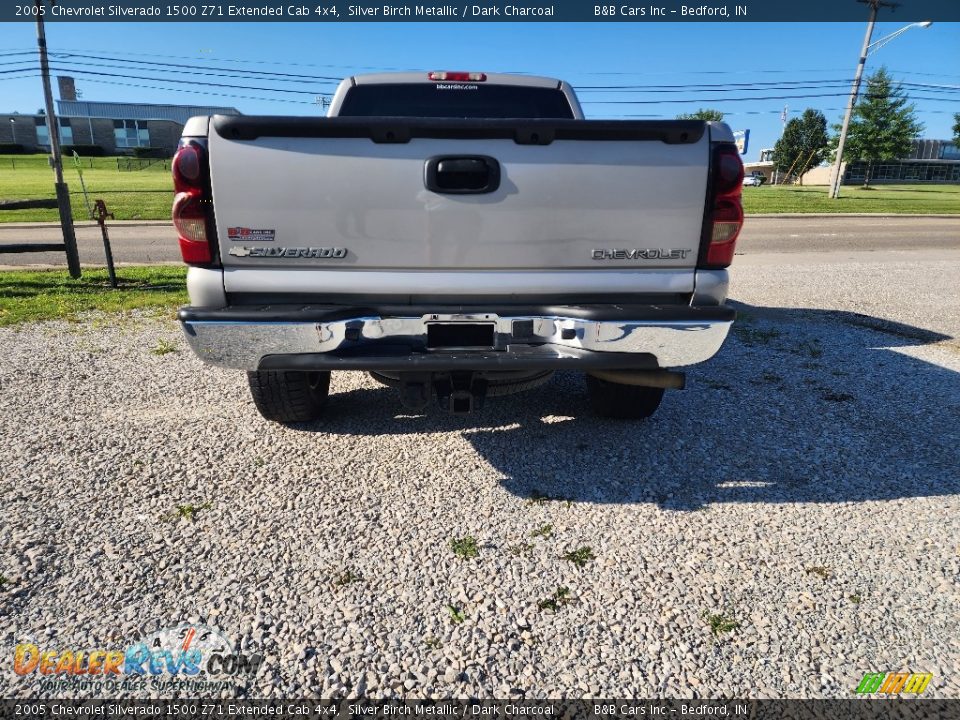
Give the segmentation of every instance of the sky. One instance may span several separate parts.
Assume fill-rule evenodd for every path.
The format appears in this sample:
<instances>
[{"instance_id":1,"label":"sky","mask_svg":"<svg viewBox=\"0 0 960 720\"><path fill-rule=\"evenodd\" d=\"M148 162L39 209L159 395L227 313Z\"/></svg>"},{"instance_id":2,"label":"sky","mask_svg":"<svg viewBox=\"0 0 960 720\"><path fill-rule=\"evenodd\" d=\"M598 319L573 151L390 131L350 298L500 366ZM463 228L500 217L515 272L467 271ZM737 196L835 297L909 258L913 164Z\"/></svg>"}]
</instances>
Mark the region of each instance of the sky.
<instances>
[{"instance_id":1,"label":"sky","mask_svg":"<svg viewBox=\"0 0 960 720\"><path fill-rule=\"evenodd\" d=\"M70 52L109 58L52 57L51 66L71 69L73 75L84 100L229 105L247 114L323 114L315 98L331 94L339 77L382 70L471 70L545 75L568 80L576 89L588 118L672 117L704 107L721 109L732 129L752 131L746 160L757 160L761 149L773 146L781 131L781 114L786 104L789 118L798 116L807 106L822 110L830 123L841 120L867 23L446 23L85 23L51 22L46 25L50 53ZM960 23L936 23L928 29L913 28L869 56L866 73L884 64L896 79L909 83L947 87L907 88L925 128L923 138L951 139L954 114L960 111ZM41 79L11 73L36 56L10 54L36 50L35 27L29 23L0 23L0 112L34 113L43 105ZM917 19L900 12L882 15L872 38L879 39ZM259 89L222 88L218 83ZM219 68L231 69L238 77L229 77ZM268 73L308 76L293 78Z\"/></svg>"}]
</instances>

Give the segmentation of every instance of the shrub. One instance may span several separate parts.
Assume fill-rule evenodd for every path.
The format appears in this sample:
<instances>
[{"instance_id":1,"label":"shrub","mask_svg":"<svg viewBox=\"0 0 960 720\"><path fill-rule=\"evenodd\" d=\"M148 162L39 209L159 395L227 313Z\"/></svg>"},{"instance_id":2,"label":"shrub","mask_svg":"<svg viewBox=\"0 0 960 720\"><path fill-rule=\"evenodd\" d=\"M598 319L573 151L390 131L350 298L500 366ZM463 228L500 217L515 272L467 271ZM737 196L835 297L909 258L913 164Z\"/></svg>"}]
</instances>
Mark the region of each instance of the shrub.
<instances>
[{"instance_id":1,"label":"shrub","mask_svg":"<svg viewBox=\"0 0 960 720\"><path fill-rule=\"evenodd\" d=\"M169 156L169 154L164 148L150 147L137 147L133 149L133 156L139 158L165 158Z\"/></svg>"},{"instance_id":2,"label":"shrub","mask_svg":"<svg viewBox=\"0 0 960 720\"><path fill-rule=\"evenodd\" d=\"M61 151L64 156L71 155L75 152L80 156L91 157L98 157L106 155L104 148L99 145L84 145L63 145Z\"/></svg>"}]
</instances>

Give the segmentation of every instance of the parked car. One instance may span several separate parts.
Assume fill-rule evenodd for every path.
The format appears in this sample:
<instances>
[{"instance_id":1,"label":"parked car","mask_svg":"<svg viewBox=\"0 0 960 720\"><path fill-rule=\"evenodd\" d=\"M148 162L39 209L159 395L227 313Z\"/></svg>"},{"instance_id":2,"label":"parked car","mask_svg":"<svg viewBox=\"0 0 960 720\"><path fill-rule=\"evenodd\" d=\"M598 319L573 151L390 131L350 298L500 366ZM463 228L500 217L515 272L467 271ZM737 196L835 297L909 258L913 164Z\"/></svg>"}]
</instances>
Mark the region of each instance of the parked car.
<instances>
[{"instance_id":1,"label":"parked car","mask_svg":"<svg viewBox=\"0 0 960 720\"><path fill-rule=\"evenodd\" d=\"M254 402L263 417L280 422L307 421L322 414L332 370L363 370L398 390L402 405L420 411L434 398L453 413L470 412L488 396L511 394L544 383L555 370L584 371L592 407L602 417L641 418L654 414L666 389L683 387L681 368L710 359L722 345L736 314L726 303L728 272L743 219L741 200L742 163L727 124L694 120L586 121L570 84L555 79L482 73L426 72L356 76L340 84L327 117L197 116L188 122L172 167L176 189L173 217L188 275L189 305L178 314L192 351L209 364L246 370Z\"/></svg>"},{"instance_id":2,"label":"parked car","mask_svg":"<svg viewBox=\"0 0 960 720\"><path fill-rule=\"evenodd\" d=\"M762 185L765 181L765 177L761 175L745 175L743 181L743 186L758 186Z\"/></svg>"}]
</instances>

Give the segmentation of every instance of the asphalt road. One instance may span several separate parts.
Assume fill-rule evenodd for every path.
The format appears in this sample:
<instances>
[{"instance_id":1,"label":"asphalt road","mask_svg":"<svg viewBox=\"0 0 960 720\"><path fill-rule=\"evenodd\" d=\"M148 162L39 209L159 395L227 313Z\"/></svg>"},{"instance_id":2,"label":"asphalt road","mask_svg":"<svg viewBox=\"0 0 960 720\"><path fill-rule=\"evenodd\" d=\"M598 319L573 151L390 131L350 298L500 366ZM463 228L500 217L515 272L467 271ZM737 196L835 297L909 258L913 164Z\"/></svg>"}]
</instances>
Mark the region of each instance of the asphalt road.
<instances>
[{"instance_id":1,"label":"asphalt road","mask_svg":"<svg viewBox=\"0 0 960 720\"><path fill-rule=\"evenodd\" d=\"M748 218L738 244L738 253L744 255L759 253L802 253L884 251L960 249L960 218L883 216L857 217L827 217L823 216L777 217L754 216ZM181 262L172 229L169 224L118 222L108 226L115 260L119 263L138 264ZM0 225L0 245L18 242L57 242L60 238L57 226L29 226L17 225ZM77 230L81 263L100 266L104 263L102 240L97 225L83 224ZM61 253L31 253L14 255L0 255L0 266L64 265Z\"/></svg>"}]
</instances>

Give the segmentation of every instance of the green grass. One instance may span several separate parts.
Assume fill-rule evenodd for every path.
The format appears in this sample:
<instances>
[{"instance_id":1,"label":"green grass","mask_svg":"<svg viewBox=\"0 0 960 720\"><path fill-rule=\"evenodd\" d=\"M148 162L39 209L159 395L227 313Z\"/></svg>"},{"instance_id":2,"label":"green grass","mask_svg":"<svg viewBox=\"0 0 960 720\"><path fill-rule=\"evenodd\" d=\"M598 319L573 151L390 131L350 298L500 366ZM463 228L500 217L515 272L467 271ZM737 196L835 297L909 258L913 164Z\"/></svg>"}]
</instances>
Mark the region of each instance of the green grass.
<instances>
[{"instance_id":1,"label":"green grass","mask_svg":"<svg viewBox=\"0 0 960 720\"><path fill-rule=\"evenodd\" d=\"M832 573L829 567L823 566L811 566L805 568L805 572L809 575L815 575L824 580L830 579Z\"/></svg>"},{"instance_id":2,"label":"green grass","mask_svg":"<svg viewBox=\"0 0 960 720\"><path fill-rule=\"evenodd\" d=\"M451 539L451 548L456 556L462 559L469 559L477 557L478 553L478 546L476 538L472 536L468 536L460 538Z\"/></svg>"},{"instance_id":3,"label":"green grass","mask_svg":"<svg viewBox=\"0 0 960 720\"><path fill-rule=\"evenodd\" d=\"M81 312L96 310L114 313L132 310L153 308L166 310L187 303L185 283L185 268L172 266L154 266L150 267L122 267L117 269L119 288L111 289L105 270L85 270L80 280L73 280L66 271L0 271L0 327L23 323L59 319L76 320Z\"/></svg>"},{"instance_id":4,"label":"green grass","mask_svg":"<svg viewBox=\"0 0 960 720\"><path fill-rule=\"evenodd\" d=\"M549 610L555 613L559 611L560 608L574 602L568 587L558 586L554 593L549 597L539 601L537 605L539 610Z\"/></svg>"},{"instance_id":5,"label":"green grass","mask_svg":"<svg viewBox=\"0 0 960 720\"><path fill-rule=\"evenodd\" d=\"M169 520L186 519L192 522L200 511L208 510L212 508L212 503L208 501L198 505L191 503L178 505L174 510L166 514L165 519Z\"/></svg>"},{"instance_id":6,"label":"green grass","mask_svg":"<svg viewBox=\"0 0 960 720\"><path fill-rule=\"evenodd\" d=\"M162 355L179 352L176 344L169 340L165 339L161 339L151 351L153 354Z\"/></svg>"},{"instance_id":7,"label":"green grass","mask_svg":"<svg viewBox=\"0 0 960 720\"><path fill-rule=\"evenodd\" d=\"M743 203L746 214L793 213L869 213L892 214L960 214L960 185L878 185L867 189L856 186L845 186L841 188L841 197L835 201L828 198L826 186L764 186L743 188Z\"/></svg>"},{"instance_id":8,"label":"green grass","mask_svg":"<svg viewBox=\"0 0 960 720\"><path fill-rule=\"evenodd\" d=\"M740 627L740 624L731 615L720 613L715 615L704 610L703 616L713 635L717 637L724 633L730 632Z\"/></svg>"},{"instance_id":9,"label":"green grass","mask_svg":"<svg viewBox=\"0 0 960 720\"><path fill-rule=\"evenodd\" d=\"M553 528L552 524L545 524L530 533L530 537L539 537L543 539L548 539L552 536L553 532Z\"/></svg>"},{"instance_id":10,"label":"green grass","mask_svg":"<svg viewBox=\"0 0 960 720\"><path fill-rule=\"evenodd\" d=\"M560 558L570 561L579 568L583 567L590 561L595 559L592 549L588 546L583 546L575 550L566 553Z\"/></svg>"},{"instance_id":11,"label":"green grass","mask_svg":"<svg viewBox=\"0 0 960 720\"><path fill-rule=\"evenodd\" d=\"M764 186L743 188L744 207L747 214L791 213L843 213L854 212L892 214L960 214L960 185L878 185L869 189L853 186L842 187L840 200L829 200L826 186ZM169 220L173 192L169 165L160 162L140 171L117 171L117 157L82 158L83 174L91 199L102 198L118 220ZM53 174L48 166L46 155L0 155L0 200L54 198ZM69 157L64 164L65 180L70 187L74 217L79 220L88 218L77 170ZM57 210L9 210L0 214L0 222L58 221ZM121 165L128 158L120 157Z\"/></svg>"},{"instance_id":12,"label":"green grass","mask_svg":"<svg viewBox=\"0 0 960 720\"><path fill-rule=\"evenodd\" d=\"M159 162L143 170L118 172L116 157L97 158L81 158L83 176L92 204L94 199L103 199L109 212L114 213L116 220L169 220L173 194L169 162ZM22 156L0 155L0 200L55 198L54 175L47 163L47 155L26 155ZM89 219L77 170L72 159L64 158L64 178L69 187L74 218L78 221ZM59 221L57 209L3 211L0 215L0 223ZM129 158L120 158L121 164Z\"/></svg>"},{"instance_id":13,"label":"green grass","mask_svg":"<svg viewBox=\"0 0 960 720\"><path fill-rule=\"evenodd\" d=\"M448 604L446 608L449 614L449 619L452 624L460 624L464 622L466 618L465 612L460 608L452 604Z\"/></svg>"}]
</instances>

